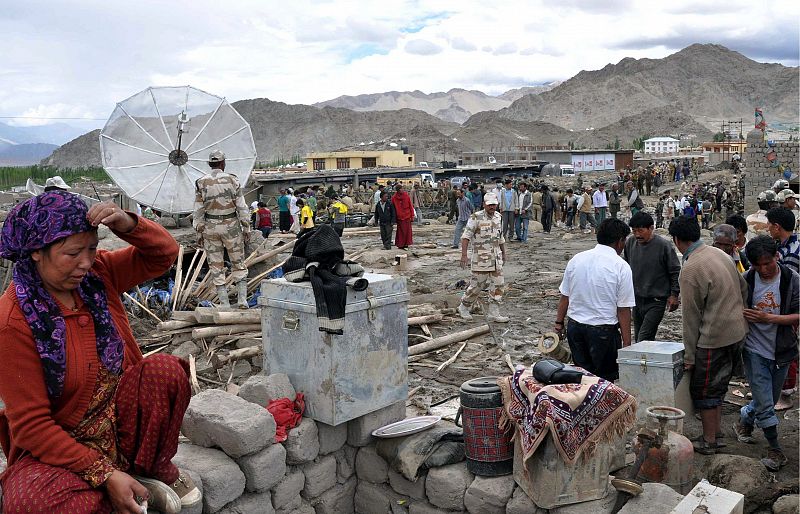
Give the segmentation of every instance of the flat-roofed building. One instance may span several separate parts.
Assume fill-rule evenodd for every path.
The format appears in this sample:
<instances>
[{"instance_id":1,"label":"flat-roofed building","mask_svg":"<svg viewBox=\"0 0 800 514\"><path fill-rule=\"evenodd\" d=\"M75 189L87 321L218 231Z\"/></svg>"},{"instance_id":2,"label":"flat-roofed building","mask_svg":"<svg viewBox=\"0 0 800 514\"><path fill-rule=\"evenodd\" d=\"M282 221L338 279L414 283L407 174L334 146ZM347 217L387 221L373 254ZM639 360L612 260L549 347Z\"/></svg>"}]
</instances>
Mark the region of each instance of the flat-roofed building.
<instances>
[{"instance_id":1,"label":"flat-roofed building","mask_svg":"<svg viewBox=\"0 0 800 514\"><path fill-rule=\"evenodd\" d=\"M311 152L306 158L308 169L316 171L338 169L354 169L384 167L402 168L416 166L415 155L404 150L376 150L372 151L366 150L343 150L328 152Z\"/></svg>"}]
</instances>

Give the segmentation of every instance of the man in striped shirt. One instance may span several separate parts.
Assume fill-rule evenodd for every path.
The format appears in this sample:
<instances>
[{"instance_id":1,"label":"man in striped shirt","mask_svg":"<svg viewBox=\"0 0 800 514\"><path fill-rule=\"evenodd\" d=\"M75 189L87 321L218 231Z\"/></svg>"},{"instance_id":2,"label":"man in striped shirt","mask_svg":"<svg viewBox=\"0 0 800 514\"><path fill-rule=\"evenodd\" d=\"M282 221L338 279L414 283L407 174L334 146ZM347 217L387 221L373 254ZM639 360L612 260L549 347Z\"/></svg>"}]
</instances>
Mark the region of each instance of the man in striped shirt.
<instances>
[{"instance_id":1,"label":"man in striped shirt","mask_svg":"<svg viewBox=\"0 0 800 514\"><path fill-rule=\"evenodd\" d=\"M784 207L775 207L767 211L766 215L768 222L768 229L772 238L778 241L778 251L780 255L780 263L788 267L794 271L800 274L800 243L798 240L797 235L793 233L795 222L794 214L788 209Z\"/></svg>"}]
</instances>

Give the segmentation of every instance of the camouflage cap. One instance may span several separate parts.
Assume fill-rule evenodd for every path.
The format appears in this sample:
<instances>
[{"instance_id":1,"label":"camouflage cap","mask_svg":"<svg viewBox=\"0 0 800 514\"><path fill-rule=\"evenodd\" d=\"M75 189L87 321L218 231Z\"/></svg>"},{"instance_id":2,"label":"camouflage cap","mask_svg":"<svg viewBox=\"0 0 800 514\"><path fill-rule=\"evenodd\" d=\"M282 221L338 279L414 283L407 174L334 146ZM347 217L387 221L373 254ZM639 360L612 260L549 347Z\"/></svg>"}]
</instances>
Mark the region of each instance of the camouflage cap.
<instances>
[{"instance_id":1,"label":"camouflage cap","mask_svg":"<svg viewBox=\"0 0 800 514\"><path fill-rule=\"evenodd\" d=\"M789 188L789 183L787 180L783 179L778 179L773 185L773 189L781 190Z\"/></svg>"},{"instance_id":2,"label":"camouflage cap","mask_svg":"<svg viewBox=\"0 0 800 514\"><path fill-rule=\"evenodd\" d=\"M488 193L484 196L483 201L485 205L497 205L499 202L496 194L492 192Z\"/></svg>"},{"instance_id":3,"label":"camouflage cap","mask_svg":"<svg viewBox=\"0 0 800 514\"><path fill-rule=\"evenodd\" d=\"M774 202L778 201L777 199L777 195L774 191L770 190L765 190L767 191L764 191L758 195L758 201L769 202Z\"/></svg>"},{"instance_id":4,"label":"camouflage cap","mask_svg":"<svg viewBox=\"0 0 800 514\"><path fill-rule=\"evenodd\" d=\"M225 155L221 150L217 149L214 149L209 155L208 162L221 162L225 161Z\"/></svg>"},{"instance_id":5,"label":"camouflage cap","mask_svg":"<svg viewBox=\"0 0 800 514\"><path fill-rule=\"evenodd\" d=\"M790 189L787 188L778 193L777 198L779 202L782 202L789 198L798 198L798 194L794 193L794 191Z\"/></svg>"}]
</instances>

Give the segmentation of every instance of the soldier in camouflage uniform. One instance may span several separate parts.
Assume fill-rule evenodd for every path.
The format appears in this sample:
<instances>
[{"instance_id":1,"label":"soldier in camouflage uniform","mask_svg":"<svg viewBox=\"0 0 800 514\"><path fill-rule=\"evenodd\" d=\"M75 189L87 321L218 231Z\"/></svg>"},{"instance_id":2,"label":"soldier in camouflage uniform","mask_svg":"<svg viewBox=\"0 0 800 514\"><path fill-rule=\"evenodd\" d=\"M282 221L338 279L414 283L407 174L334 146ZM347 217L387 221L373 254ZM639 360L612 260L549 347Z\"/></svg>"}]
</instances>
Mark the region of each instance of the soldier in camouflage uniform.
<instances>
[{"instance_id":1,"label":"soldier in camouflage uniform","mask_svg":"<svg viewBox=\"0 0 800 514\"><path fill-rule=\"evenodd\" d=\"M206 251L211 279L216 287L220 306L230 307L227 291L223 257L226 248L232 265L231 275L233 282L237 283L238 307L247 309L247 269L245 265L245 246L249 239L251 230L248 210L237 177L224 172L225 166L225 154L219 150L213 150L210 155L208 163L212 173L197 180L193 225L199 236L199 241L204 247Z\"/></svg>"},{"instance_id":2,"label":"soldier in camouflage uniform","mask_svg":"<svg viewBox=\"0 0 800 514\"><path fill-rule=\"evenodd\" d=\"M484 197L484 210L472 214L461 237L461 268L466 268L468 260L467 252L470 241L472 242L471 277L469 285L459 306L458 311L462 318L468 320L472 319L470 309L478 299L483 288L489 280L491 289L489 295L487 320L502 323L508 322L509 318L500 314L499 306L504 290L504 279L502 271L503 263L506 259L505 240L502 234L502 217L497 211L498 199L495 193L487 193Z\"/></svg>"}]
</instances>

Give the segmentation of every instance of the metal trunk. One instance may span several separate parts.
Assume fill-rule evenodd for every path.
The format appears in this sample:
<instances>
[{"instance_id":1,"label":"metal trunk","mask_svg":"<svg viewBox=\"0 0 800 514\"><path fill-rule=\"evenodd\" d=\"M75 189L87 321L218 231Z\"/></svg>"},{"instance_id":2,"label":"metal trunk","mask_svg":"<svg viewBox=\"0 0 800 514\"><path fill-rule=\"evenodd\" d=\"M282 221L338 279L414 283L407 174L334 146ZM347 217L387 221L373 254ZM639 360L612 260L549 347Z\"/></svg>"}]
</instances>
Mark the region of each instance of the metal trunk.
<instances>
[{"instance_id":1,"label":"metal trunk","mask_svg":"<svg viewBox=\"0 0 800 514\"><path fill-rule=\"evenodd\" d=\"M344 331L343 336L320 332L312 286L309 282L291 283L283 279L263 281L261 291L262 321L265 373L286 373L296 390L305 394L306 415L315 420L334 426L375 411L407 398L407 362L408 350L407 303L409 298L404 277L375 274L364 274L370 285L366 291L356 292L348 287Z\"/></svg>"},{"instance_id":2,"label":"metal trunk","mask_svg":"<svg viewBox=\"0 0 800 514\"><path fill-rule=\"evenodd\" d=\"M679 408L690 416L694 412L689 392L689 375L684 373L683 364L684 347L682 343L661 341L644 341L619 349L617 362L619 366L619 379L617 383L622 389L636 397L638 401L637 416L640 422L645 420L647 406L669 406Z\"/></svg>"}]
</instances>

